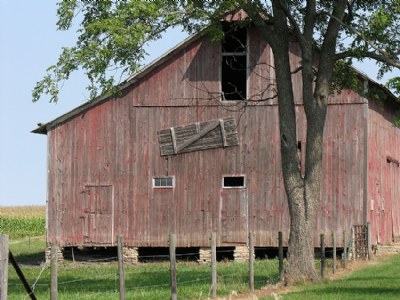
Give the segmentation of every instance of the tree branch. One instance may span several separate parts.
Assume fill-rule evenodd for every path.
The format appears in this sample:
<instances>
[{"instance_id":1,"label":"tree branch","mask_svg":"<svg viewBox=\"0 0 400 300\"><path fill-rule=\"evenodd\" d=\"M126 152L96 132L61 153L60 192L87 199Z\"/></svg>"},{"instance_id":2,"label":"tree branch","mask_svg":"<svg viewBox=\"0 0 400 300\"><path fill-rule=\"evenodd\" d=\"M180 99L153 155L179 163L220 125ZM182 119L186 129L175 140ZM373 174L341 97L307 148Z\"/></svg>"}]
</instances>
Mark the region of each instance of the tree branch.
<instances>
[{"instance_id":1,"label":"tree branch","mask_svg":"<svg viewBox=\"0 0 400 300\"><path fill-rule=\"evenodd\" d=\"M374 60L385 63L392 66L400 69L400 62L399 60L395 60L385 55L384 55L369 51L363 51L362 53L362 57L374 59ZM360 58L360 52L357 51L353 49L351 50L346 51L339 53L338 52L335 56L335 60L338 60L348 58Z\"/></svg>"},{"instance_id":2,"label":"tree branch","mask_svg":"<svg viewBox=\"0 0 400 300\"><path fill-rule=\"evenodd\" d=\"M308 37L303 36L303 35L297 22L289 10L288 7L283 4L282 1L279 1L279 6L280 8L285 14L294 30L294 32L302 48L306 46L307 38Z\"/></svg>"},{"instance_id":3,"label":"tree branch","mask_svg":"<svg viewBox=\"0 0 400 300\"><path fill-rule=\"evenodd\" d=\"M325 105L327 102L327 97L329 93L329 89L332 76L333 72L333 66L336 62L334 58L338 34L341 23L337 20L343 20L347 0L339 0L335 1L331 19L330 18L325 37L321 48L320 57L320 62L318 70L317 82L316 83L315 94L322 96L324 97L317 97L319 101L323 101L325 103L316 103L314 104Z\"/></svg>"},{"instance_id":4,"label":"tree branch","mask_svg":"<svg viewBox=\"0 0 400 300\"><path fill-rule=\"evenodd\" d=\"M388 56L386 57L392 56L373 42L367 39L364 34L356 29L352 26L344 23L344 22L333 15L331 15L331 17L341 24L344 28L345 27L358 36L362 38L362 40L366 42L369 46L378 52L381 53L382 56Z\"/></svg>"}]
</instances>

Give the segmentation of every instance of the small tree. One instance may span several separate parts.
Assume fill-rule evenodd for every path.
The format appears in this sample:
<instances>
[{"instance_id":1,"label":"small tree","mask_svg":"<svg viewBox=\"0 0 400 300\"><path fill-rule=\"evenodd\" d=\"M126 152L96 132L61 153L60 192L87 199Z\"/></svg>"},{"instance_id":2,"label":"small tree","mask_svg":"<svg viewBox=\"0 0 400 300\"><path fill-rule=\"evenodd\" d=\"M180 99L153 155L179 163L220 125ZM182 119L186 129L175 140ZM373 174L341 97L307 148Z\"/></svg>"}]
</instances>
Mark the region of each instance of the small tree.
<instances>
[{"instance_id":1,"label":"small tree","mask_svg":"<svg viewBox=\"0 0 400 300\"><path fill-rule=\"evenodd\" d=\"M263 1L259 0L219 1L121 0L117 1L105 0L92 1L63 0L58 5L58 30L69 30L76 15L82 14L80 33L76 46L71 48L64 48L56 65L50 67L45 77L37 83L33 91L33 100L37 101L42 94L49 94L53 103L58 100L59 84L68 78L71 73L79 68L84 69L90 82L89 89L93 98L98 92L105 93L113 92L117 82L110 69L120 69L119 75L136 73L140 68L140 62L145 55L144 46L148 41L159 39L164 31L170 27L181 26L189 32L197 31L207 26L206 32L215 40L220 40L223 36L221 21L227 12L243 10L273 51L280 124L282 168L291 221L286 276L287 281L318 278L314 263L314 230L321 191L322 153L322 140L328 100L333 88L350 83L347 74L353 60L375 59L380 68L378 76L399 67L400 35L400 1L353 0L321 1L314 0L300 1L279 0ZM302 96L307 123L306 160L304 177L300 172L297 151L296 124L294 99L289 56L289 43L292 38L296 39L301 49ZM400 78L396 77L387 82L390 88L400 91Z\"/></svg>"}]
</instances>

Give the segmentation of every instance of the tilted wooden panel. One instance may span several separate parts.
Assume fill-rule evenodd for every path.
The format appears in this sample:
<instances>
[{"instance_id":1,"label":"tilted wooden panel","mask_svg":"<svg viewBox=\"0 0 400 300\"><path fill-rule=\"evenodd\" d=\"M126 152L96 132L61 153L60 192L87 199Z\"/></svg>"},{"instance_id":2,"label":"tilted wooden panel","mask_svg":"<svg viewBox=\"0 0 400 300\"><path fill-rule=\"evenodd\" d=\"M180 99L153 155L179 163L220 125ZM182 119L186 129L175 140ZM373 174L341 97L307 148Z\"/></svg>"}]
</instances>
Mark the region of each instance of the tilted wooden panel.
<instances>
[{"instance_id":1,"label":"tilted wooden panel","mask_svg":"<svg viewBox=\"0 0 400 300\"><path fill-rule=\"evenodd\" d=\"M202 150L239 145L235 122L233 118L226 118L199 123L195 123L184 126L180 126L161 130L158 132L161 154L162 156L185 153Z\"/></svg>"}]
</instances>

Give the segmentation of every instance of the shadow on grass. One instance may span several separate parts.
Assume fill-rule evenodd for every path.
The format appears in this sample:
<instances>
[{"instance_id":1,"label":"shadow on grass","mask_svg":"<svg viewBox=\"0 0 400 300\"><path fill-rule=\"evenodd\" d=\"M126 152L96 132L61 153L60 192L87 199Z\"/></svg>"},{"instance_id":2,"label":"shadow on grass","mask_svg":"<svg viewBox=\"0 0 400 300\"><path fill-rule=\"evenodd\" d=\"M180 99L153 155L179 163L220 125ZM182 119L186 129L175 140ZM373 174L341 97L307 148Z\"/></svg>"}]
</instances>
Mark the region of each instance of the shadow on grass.
<instances>
[{"instance_id":1,"label":"shadow on grass","mask_svg":"<svg viewBox=\"0 0 400 300\"><path fill-rule=\"evenodd\" d=\"M45 262L45 255L44 251L39 251L37 252L25 253L17 255L14 255L14 257L18 264L25 265L38 266Z\"/></svg>"}]
</instances>

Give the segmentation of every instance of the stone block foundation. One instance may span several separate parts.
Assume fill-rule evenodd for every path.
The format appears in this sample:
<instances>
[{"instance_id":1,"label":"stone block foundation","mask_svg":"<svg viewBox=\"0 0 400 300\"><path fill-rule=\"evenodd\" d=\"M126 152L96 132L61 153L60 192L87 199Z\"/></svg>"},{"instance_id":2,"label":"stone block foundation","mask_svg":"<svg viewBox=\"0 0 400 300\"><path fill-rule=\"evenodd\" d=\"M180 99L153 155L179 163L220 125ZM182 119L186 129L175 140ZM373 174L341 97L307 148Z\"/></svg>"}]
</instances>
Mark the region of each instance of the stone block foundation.
<instances>
[{"instance_id":1,"label":"stone block foundation","mask_svg":"<svg viewBox=\"0 0 400 300\"><path fill-rule=\"evenodd\" d=\"M139 263L139 259L138 258L139 256L138 247L123 247L122 251L123 253L123 262L129 265L135 265Z\"/></svg>"},{"instance_id":2,"label":"stone block foundation","mask_svg":"<svg viewBox=\"0 0 400 300\"><path fill-rule=\"evenodd\" d=\"M211 248L200 248L199 251L199 256L198 263L203 264L210 264L211 262Z\"/></svg>"},{"instance_id":3,"label":"stone block foundation","mask_svg":"<svg viewBox=\"0 0 400 300\"><path fill-rule=\"evenodd\" d=\"M233 257L234 255L234 261L238 262L242 262L250 260L249 259L249 248L246 246L236 246L234 252Z\"/></svg>"},{"instance_id":4,"label":"stone block foundation","mask_svg":"<svg viewBox=\"0 0 400 300\"><path fill-rule=\"evenodd\" d=\"M47 246L45 250L45 258L46 264L51 262L51 246ZM57 255L57 259L58 263L62 263L64 261L63 248L58 248Z\"/></svg>"}]
</instances>

